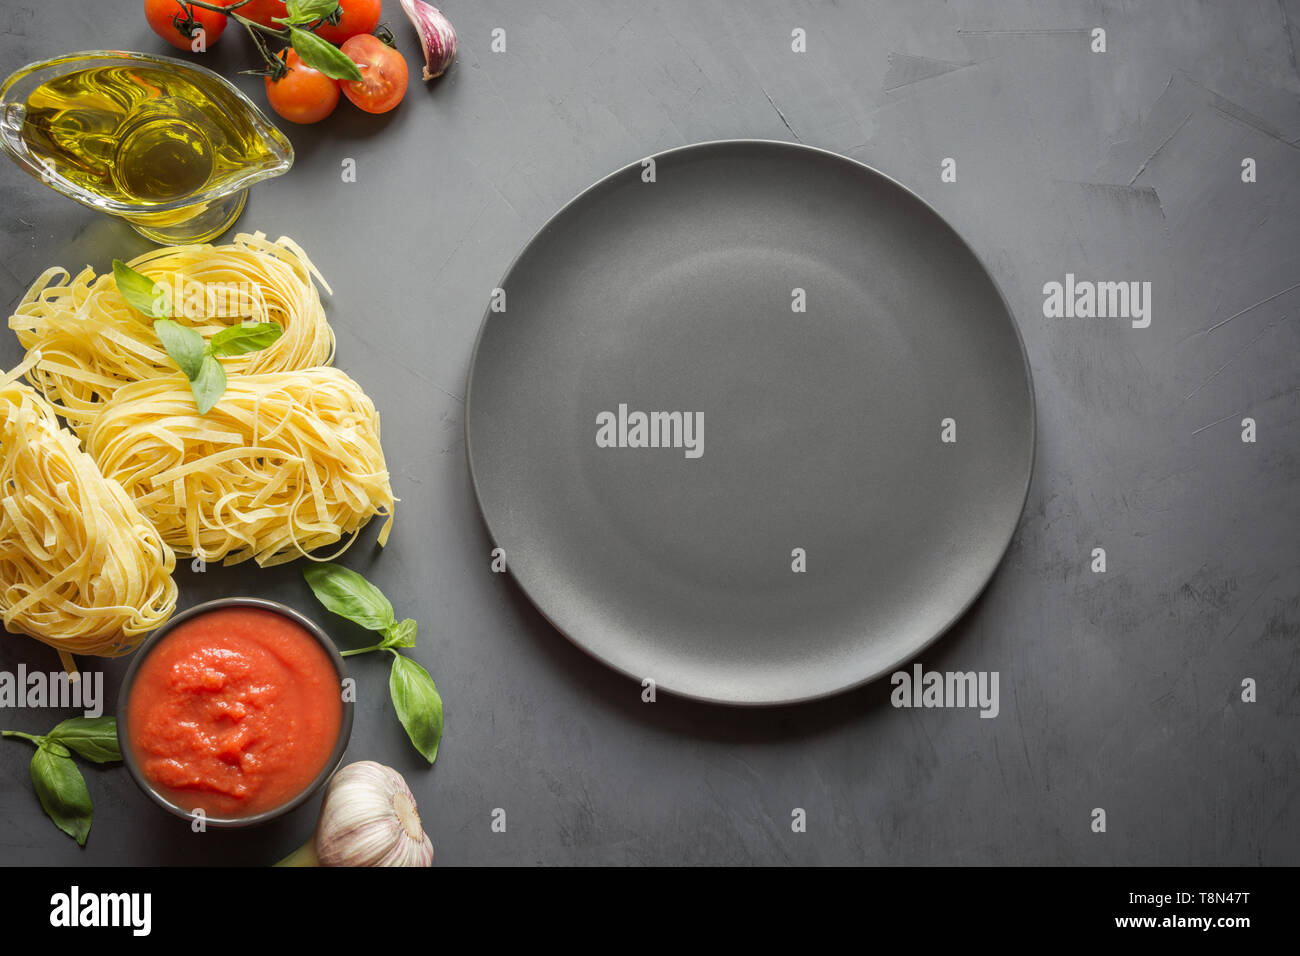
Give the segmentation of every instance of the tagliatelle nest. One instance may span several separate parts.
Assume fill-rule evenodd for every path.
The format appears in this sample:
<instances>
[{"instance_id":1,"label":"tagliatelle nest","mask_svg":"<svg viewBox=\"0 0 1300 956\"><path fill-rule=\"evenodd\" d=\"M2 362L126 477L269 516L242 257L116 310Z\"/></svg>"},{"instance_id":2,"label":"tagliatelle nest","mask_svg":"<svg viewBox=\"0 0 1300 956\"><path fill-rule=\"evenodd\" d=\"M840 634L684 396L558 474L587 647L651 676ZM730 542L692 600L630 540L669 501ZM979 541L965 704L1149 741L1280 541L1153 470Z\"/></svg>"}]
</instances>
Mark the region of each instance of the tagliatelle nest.
<instances>
[{"instance_id":1,"label":"tagliatelle nest","mask_svg":"<svg viewBox=\"0 0 1300 956\"><path fill-rule=\"evenodd\" d=\"M389 516L378 540L386 543L395 503L380 442L378 415L372 402L351 378L335 368L325 367L289 372L230 376L226 391L207 415L199 416L188 381L181 375L146 380L120 387L93 422L85 446L105 476L118 480L165 542L179 554L232 564L254 558L262 567L287 562L355 533L374 515Z\"/></svg>"},{"instance_id":2,"label":"tagliatelle nest","mask_svg":"<svg viewBox=\"0 0 1300 956\"><path fill-rule=\"evenodd\" d=\"M175 610L178 589L174 581L175 556L116 481L103 477L91 457L81 450L75 436L60 427L53 408L32 389L13 380L24 368L0 377L0 614L7 629L24 633L56 649L68 671L76 671L70 655L120 656L133 650L147 632L163 624Z\"/></svg>"},{"instance_id":3,"label":"tagliatelle nest","mask_svg":"<svg viewBox=\"0 0 1300 956\"><path fill-rule=\"evenodd\" d=\"M330 288L303 251L287 236L270 243L261 232L237 235L233 243L217 246L202 244L158 248L133 259L127 265L157 282L168 295L174 320L199 332L206 339L243 319L276 322L284 334L269 348L224 360L227 373L275 372L331 364L336 343L313 279L328 292ZM89 266L72 278L64 268L47 269L30 288L8 321L30 357L39 352L39 361L26 373L29 380L83 438L96 415L121 386L135 381L169 375L177 370L152 327L152 319L132 307L118 290L112 272L97 276Z\"/></svg>"}]
</instances>

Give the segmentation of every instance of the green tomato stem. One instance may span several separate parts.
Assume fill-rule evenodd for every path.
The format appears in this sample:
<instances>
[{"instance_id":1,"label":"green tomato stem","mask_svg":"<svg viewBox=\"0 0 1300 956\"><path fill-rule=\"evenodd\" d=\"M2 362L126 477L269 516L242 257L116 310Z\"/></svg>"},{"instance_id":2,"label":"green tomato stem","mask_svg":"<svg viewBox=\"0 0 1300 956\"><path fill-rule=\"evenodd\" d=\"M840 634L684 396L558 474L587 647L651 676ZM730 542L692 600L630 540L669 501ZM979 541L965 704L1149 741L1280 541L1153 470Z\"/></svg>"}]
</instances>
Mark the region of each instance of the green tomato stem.
<instances>
[{"instance_id":1,"label":"green tomato stem","mask_svg":"<svg viewBox=\"0 0 1300 956\"><path fill-rule=\"evenodd\" d=\"M208 3L201 0L185 0L188 6L201 8L209 11L228 15L232 15L232 11L244 6L252 0L240 0L227 6L220 6Z\"/></svg>"},{"instance_id":2,"label":"green tomato stem","mask_svg":"<svg viewBox=\"0 0 1300 956\"><path fill-rule=\"evenodd\" d=\"M271 27L249 19L239 14L231 14L232 17L252 31L259 31L276 36L283 39L288 39L289 33L287 28L279 28Z\"/></svg>"}]
</instances>

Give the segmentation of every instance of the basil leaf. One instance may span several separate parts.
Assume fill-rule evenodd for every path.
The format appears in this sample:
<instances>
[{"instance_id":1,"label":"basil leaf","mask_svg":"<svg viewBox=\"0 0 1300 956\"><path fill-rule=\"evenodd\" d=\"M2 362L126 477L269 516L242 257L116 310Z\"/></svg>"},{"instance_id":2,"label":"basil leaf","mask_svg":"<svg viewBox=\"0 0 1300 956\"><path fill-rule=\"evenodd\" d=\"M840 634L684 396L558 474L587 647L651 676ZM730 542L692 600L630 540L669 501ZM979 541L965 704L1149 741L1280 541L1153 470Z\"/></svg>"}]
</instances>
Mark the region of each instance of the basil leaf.
<instances>
[{"instance_id":1,"label":"basil leaf","mask_svg":"<svg viewBox=\"0 0 1300 956\"><path fill-rule=\"evenodd\" d=\"M65 746L59 742L50 740L48 737L40 737L37 742L38 748L46 750L59 757L66 758L71 758L71 751Z\"/></svg>"},{"instance_id":2,"label":"basil leaf","mask_svg":"<svg viewBox=\"0 0 1300 956\"><path fill-rule=\"evenodd\" d=\"M394 658L390 676L390 692L397 715L415 748L433 765L436 758L443 730L443 705L434 681L425 669L415 661L394 652Z\"/></svg>"},{"instance_id":3,"label":"basil leaf","mask_svg":"<svg viewBox=\"0 0 1300 956\"><path fill-rule=\"evenodd\" d=\"M61 830L74 838L80 846L84 846L91 827L92 817L92 803L84 778L70 756L52 751L47 745L41 745L33 756L31 763L31 775L38 798L46 813Z\"/></svg>"},{"instance_id":4,"label":"basil leaf","mask_svg":"<svg viewBox=\"0 0 1300 956\"><path fill-rule=\"evenodd\" d=\"M384 630L384 640L380 648L403 647L415 647L418 626L416 621L408 618Z\"/></svg>"},{"instance_id":5,"label":"basil leaf","mask_svg":"<svg viewBox=\"0 0 1300 956\"><path fill-rule=\"evenodd\" d=\"M279 339L283 333L283 328L278 324L271 321L252 324L240 324L225 329L213 336L208 347L210 354L217 357L235 356L265 349Z\"/></svg>"},{"instance_id":6,"label":"basil leaf","mask_svg":"<svg viewBox=\"0 0 1300 956\"><path fill-rule=\"evenodd\" d=\"M312 564L304 570L304 577L319 601L329 610L370 630L384 632L396 624L394 612L391 604L381 591L357 572L333 563Z\"/></svg>"},{"instance_id":7,"label":"basil leaf","mask_svg":"<svg viewBox=\"0 0 1300 956\"><path fill-rule=\"evenodd\" d=\"M132 307L152 318L161 318L170 315L170 304L166 288L128 266L120 260L114 259L113 264L113 274L118 290Z\"/></svg>"},{"instance_id":8,"label":"basil leaf","mask_svg":"<svg viewBox=\"0 0 1300 956\"><path fill-rule=\"evenodd\" d=\"M47 742L57 742L86 759L99 763L118 761L122 759L116 728L115 717L102 716L97 718L76 717L60 722L46 736Z\"/></svg>"},{"instance_id":9,"label":"basil leaf","mask_svg":"<svg viewBox=\"0 0 1300 956\"><path fill-rule=\"evenodd\" d=\"M205 415L214 406L226 389L227 381L224 370L219 361L211 355L203 355L198 375L191 380L191 387L200 415Z\"/></svg>"},{"instance_id":10,"label":"basil leaf","mask_svg":"<svg viewBox=\"0 0 1300 956\"><path fill-rule=\"evenodd\" d=\"M204 340L199 333L170 319L162 318L155 320L153 327L169 357L186 376L191 381L198 377L205 352Z\"/></svg>"},{"instance_id":11,"label":"basil leaf","mask_svg":"<svg viewBox=\"0 0 1300 956\"><path fill-rule=\"evenodd\" d=\"M338 48L311 32L290 26L291 42L304 64L333 79L348 80L361 80L362 76L356 64Z\"/></svg>"},{"instance_id":12,"label":"basil leaf","mask_svg":"<svg viewBox=\"0 0 1300 956\"><path fill-rule=\"evenodd\" d=\"M339 6L338 0L287 0L286 7L287 16L283 18L275 17L276 22L294 24L305 24L328 18Z\"/></svg>"}]
</instances>

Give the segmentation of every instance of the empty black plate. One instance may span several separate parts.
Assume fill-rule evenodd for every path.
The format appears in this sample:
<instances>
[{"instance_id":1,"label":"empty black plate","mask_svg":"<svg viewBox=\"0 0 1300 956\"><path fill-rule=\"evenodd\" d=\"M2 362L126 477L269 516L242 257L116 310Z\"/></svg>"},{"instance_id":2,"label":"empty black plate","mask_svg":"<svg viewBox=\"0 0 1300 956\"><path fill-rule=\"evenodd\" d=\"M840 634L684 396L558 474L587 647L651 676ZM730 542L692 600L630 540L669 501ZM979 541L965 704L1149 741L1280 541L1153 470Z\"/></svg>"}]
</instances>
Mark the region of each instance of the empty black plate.
<instances>
[{"instance_id":1,"label":"empty black plate","mask_svg":"<svg viewBox=\"0 0 1300 956\"><path fill-rule=\"evenodd\" d=\"M569 203L540 230L512 265L483 324L473 358L467 401L467 442L473 483L491 535L520 586L546 617L570 639L620 672L686 697L737 704L783 703L825 696L893 671L939 636L974 600L1003 556L1026 500L1034 453L1035 415L1030 373L1019 333L1003 297L971 249L926 203L886 175L820 149L769 141L725 141L670 150L609 175Z\"/></svg>"}]
</instances>

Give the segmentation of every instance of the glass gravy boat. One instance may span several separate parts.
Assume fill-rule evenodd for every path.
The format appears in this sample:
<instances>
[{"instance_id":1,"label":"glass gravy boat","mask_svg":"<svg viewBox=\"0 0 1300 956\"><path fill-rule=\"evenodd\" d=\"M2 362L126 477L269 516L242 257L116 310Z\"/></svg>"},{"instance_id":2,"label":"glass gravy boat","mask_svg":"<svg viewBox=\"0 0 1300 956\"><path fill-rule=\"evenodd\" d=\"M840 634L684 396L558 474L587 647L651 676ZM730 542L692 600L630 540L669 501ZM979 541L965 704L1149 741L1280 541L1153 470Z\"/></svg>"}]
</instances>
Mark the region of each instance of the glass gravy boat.
<instances>
[{"instance_id":1,"label":"glass gravy boat","mask_svg":"<svg viewBox=\"0 0 1300 956\"><path fill-rule=\"evenodd\" d=\"M242 212L250 185L286 172L294 162L291 143L240 90L214 72L174 58L122 51L85 51L27 65L0 84L0 147L22 168L58 192L89 207L125 219L141 234L158 243L173 244L208 241L228 229Z\"/></svg>"}]
</instances>

